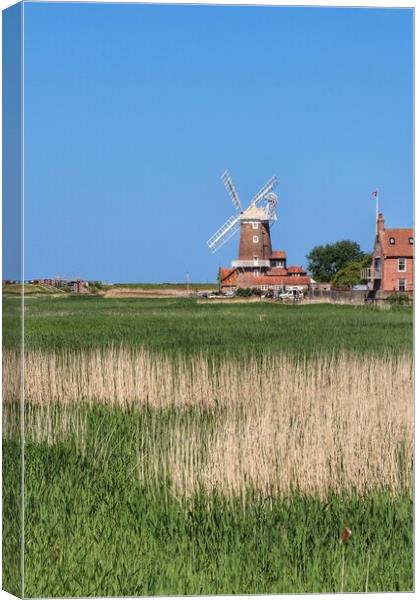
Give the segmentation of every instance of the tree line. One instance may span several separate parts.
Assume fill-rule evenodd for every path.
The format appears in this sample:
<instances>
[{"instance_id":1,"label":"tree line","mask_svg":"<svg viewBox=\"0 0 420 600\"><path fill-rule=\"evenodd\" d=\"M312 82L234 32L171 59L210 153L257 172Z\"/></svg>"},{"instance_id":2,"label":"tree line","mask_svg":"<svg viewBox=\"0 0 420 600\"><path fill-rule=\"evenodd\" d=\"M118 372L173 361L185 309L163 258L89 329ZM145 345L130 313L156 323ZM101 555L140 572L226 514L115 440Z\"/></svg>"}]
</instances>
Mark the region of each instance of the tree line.
<instances>
[{"instance_id":1,"label":"tree line","mask_svg":"<svg viewBox=\"0 0 420 600\"><path fill-rule=\"evenodd\" d=\"M308 261L308 270L316 281L321 282L329 282L336 287L348 288L361 283L360 275L361 269L371 266L372 254L363 252L358 243L350 240L344 240L333 243L314 247L306 257Z\"/></svg>"}]
</instances>

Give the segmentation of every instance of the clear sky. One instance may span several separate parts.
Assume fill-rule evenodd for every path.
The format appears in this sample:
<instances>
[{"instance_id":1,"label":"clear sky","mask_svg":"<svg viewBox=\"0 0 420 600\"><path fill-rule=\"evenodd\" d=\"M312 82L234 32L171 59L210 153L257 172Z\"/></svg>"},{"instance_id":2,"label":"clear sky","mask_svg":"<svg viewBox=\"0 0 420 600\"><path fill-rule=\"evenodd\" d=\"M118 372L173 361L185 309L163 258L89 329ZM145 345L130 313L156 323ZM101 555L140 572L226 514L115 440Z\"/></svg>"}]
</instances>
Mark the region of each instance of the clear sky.
<instances>
[{"instance_id":1,"label":"clear sky","mask_svg":"<svg viewBox=\"0 0 420 600\"><path fill-rule=\"evenodd\" d=\"M273 248L287 250L289 265L306 263L305 256L314 246L342 239L356 240L366 252L372 248L375 212L371 193L377 186L387 226L404 227L412 226L413 164L413 72L412 11L407 9L358 9L143 5L57 4L25 3L25 278L56 275L77 276L114 282L183 282L188 271L191 281L215 281L219 264L228 266L238 253L238 235L213 256L205 241L235 211L219 177L228 167L244 204L274 174L278 176L279 220L272 230Z\"/></svg>"}]
</instances>

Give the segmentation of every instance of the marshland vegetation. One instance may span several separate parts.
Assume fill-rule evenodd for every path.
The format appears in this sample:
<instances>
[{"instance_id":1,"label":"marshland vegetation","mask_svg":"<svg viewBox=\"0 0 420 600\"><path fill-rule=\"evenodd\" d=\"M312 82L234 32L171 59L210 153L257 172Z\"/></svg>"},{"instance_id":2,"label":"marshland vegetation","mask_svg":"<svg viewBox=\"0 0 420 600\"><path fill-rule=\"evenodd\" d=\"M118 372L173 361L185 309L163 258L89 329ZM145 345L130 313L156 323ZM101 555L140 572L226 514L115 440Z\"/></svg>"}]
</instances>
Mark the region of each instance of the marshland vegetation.
<instances>
[{"instance_id":1,"label":"marshland vegetation","mask_svg":"<svg viewBox=\"0 0 420 600\"><path fill-rule=\"evenodd\" d=\"M30 298L25 307L25 592L27 596L188 594L412 590L412 468L413 438L411 310L403 307L381 312L370 307L241 305L209 306L186 300L120 300L96 298ZM14 335L10 327L3 354L5 396L3 425L4 461L11 460L18 440ZM339 534L347 525L354 532L344 553ZM4 499L9 498L6 477Z\"/></svg>"}]
</instances>

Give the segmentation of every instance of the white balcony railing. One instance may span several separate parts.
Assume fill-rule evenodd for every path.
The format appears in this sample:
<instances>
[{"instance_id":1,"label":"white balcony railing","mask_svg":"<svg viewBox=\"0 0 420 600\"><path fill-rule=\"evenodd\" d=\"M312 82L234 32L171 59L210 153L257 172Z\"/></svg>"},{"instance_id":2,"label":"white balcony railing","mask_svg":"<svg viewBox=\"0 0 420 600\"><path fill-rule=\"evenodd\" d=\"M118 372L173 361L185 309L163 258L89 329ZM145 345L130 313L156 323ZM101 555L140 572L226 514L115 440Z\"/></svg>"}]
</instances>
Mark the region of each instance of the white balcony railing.
<instances>
[{"instance_id":1,"label":"white balcony railing","mask_svg":"<svg viewBox=\"0 0 420 600\"><path fill-rule=\"evenodd\" d=\"M374 268L368 267L361 270L361 280L368 281L374 279L381 279L382 277L382 272L381 268Z\"/></svg>"},{"instance_id":2,"label":"white balcony railing","mask_svg":"<svg viewBox=\"0 0 420 600\"><path fill-rule=\"evenodd\" d=\"M232 267L237 267L241 268L254 267L256 268L261 267L270 267L270 260L257 259L255 260L236 260L232 261Z\"/></svg>"}]
</instances>

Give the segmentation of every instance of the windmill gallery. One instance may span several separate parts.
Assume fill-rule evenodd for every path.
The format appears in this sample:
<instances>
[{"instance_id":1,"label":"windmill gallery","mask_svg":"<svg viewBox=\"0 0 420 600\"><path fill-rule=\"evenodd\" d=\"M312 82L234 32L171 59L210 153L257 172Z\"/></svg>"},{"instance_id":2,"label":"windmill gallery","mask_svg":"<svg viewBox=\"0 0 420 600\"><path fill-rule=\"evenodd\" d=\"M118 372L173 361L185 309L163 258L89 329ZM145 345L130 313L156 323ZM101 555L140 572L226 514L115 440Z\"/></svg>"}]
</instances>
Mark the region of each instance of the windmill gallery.
<instances>
[{"instance_id":1,"label":"windmill gallery","mask_svg":"<svg viewBox=\"0 0 420 600\"><path fill-rule=\"evenodd\" d=\"M237 192L230 174L226 170L221 178L237 212L224 223L207 242L208 246L214 253L240 229L239 254L238 259L233 261L231 267L220 267L219 274L220 290L225 293L240 288L257 288L262 291L292 289L302 290L307 289L311 281L303 267L295 266L287 267L285 250L272 250L270 227L277 219L276 213L278 198L273 191L277 184L277 177L272 177L251 200L247 208L243 209Z\"/></svg>"}]
</instances>

